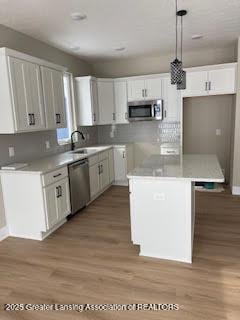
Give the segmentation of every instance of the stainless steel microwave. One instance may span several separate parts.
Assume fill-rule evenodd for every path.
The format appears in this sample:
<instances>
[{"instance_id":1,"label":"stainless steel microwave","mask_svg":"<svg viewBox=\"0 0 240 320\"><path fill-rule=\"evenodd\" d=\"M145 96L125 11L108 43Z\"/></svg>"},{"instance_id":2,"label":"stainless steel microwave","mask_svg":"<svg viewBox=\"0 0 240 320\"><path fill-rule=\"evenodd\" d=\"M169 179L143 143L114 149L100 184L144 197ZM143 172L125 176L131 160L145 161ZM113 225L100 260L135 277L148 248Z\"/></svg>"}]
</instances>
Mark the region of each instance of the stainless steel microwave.
<instances>
[{"instance_id":1,"label":"stainless steel microwave","mask_svg":"<svg viewBox=\"0 0 240 320\"><path fill-rule=\"evenodd\" d=\"M128 105L128 120L130 121L134 121L159 120L163 120L163 100L161 99L157 99L159 100L139 101L129 102Z\"/></svg>"}]
</instances>

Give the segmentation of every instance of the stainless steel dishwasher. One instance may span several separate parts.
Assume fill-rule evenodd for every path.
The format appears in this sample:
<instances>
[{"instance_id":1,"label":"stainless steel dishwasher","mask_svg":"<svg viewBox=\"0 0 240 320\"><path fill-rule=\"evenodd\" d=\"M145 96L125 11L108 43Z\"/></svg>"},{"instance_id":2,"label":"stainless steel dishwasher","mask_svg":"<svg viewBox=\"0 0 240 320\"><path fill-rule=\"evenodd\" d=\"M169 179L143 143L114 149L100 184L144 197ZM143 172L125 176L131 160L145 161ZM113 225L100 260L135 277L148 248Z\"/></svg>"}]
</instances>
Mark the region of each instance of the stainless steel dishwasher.
<instances>
[{"instance_id":1,"label":"stainless steel dishwasher","mask_svg":"<svg viewBox=\"0 0 240 320\"><path fill-rule=\"evenodd\" d=\"M90 200L90 193L89 172L88 159L83 159L69 165L68 167L69 173L70 191L71 207L71 214L69 218L81 209L86 206L86 205Z\"/></svg>"}]
</instances>

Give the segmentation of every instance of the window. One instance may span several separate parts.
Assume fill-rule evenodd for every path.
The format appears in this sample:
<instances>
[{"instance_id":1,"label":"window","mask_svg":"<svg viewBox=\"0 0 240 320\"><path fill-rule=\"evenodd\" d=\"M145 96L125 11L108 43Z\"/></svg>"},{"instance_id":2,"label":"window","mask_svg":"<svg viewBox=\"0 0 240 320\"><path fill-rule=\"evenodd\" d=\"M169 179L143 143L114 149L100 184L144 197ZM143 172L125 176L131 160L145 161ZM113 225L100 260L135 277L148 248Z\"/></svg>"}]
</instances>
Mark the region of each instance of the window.
<instances>
[{"instance_id":1,"label":"window","mask_svg":"<svg viewBox=\"0 0 240 320\"><path fill-rule=\"evenodd\" d=\"M72 74L68 73L65 73L63 78L64 86L64 93L65 107L67 122L67 126L68 127L64 128L57 129L57 139L59 144L64 144L69 143L71 134L71 132L75 130L76 126L75 125L75 119L73 109L74 108L73 103L73 83Z\"/></svg>"}]
</instances>

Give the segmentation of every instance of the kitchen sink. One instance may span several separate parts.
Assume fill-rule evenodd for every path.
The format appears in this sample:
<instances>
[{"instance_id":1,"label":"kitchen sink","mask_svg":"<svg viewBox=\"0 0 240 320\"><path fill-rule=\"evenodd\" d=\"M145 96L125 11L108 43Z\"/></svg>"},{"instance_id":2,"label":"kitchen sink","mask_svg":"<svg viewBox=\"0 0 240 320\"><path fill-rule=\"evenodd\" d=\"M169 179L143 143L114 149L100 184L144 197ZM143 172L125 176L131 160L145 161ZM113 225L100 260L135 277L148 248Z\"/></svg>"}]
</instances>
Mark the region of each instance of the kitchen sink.
<instances>
[{"instance_id":1,"label":"kitchen sink","mask_svg":"<svg viewBox=\"0 0 240 320\"><path fill-rule=\"evenodd\" d=\"M87 147L86 149L82 149L74 151L72 151L72 153L77 154L83 154L84 155L85 154L89 154L93 153L97 151L97 149L90 148L88 149Z\"/></svg>"}]
</instances>

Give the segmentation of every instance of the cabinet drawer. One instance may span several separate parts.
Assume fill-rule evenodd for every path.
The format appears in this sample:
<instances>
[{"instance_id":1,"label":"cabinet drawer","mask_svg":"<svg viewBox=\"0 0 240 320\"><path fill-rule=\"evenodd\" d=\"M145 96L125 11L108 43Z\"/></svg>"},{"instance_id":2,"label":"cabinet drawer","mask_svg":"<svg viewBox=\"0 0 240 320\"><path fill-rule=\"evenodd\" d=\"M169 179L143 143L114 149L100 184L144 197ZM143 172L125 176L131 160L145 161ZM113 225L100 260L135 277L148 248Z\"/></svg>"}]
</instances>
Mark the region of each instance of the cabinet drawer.
<instances>
[{"instance_id":1,"label":"cabinet drawer","mask_svg":"<svg viewBox=\"0 0 240 320\"><path fill-rule=\"evenodd\" d=\"M101 161L108 158L108 150L105 151L100 153L99 156L99 161Z\"/></svg>"},{"instance_id":2,"label":"cabinet drawer","mask_svg":"<svg viewBox=\"0 0 240 320\"><path fill-rule=\"evenodd\" d=\"M43 186L46 186L56 182L68 176L68 170L67 166L57 170L56 170L52 172L46 174L42 176Z\"/></svg>"},{"instance_id":3,"label":"cabinet drawer","mask_svg":"<svg viewBox=\"0 0 240 320\"><path fill-rule=\"evenodd\" d=\"M99 154L89 157L88 161L89 159L89 167L94 165L99 162Z\"/></svg>"}]
</instances>

